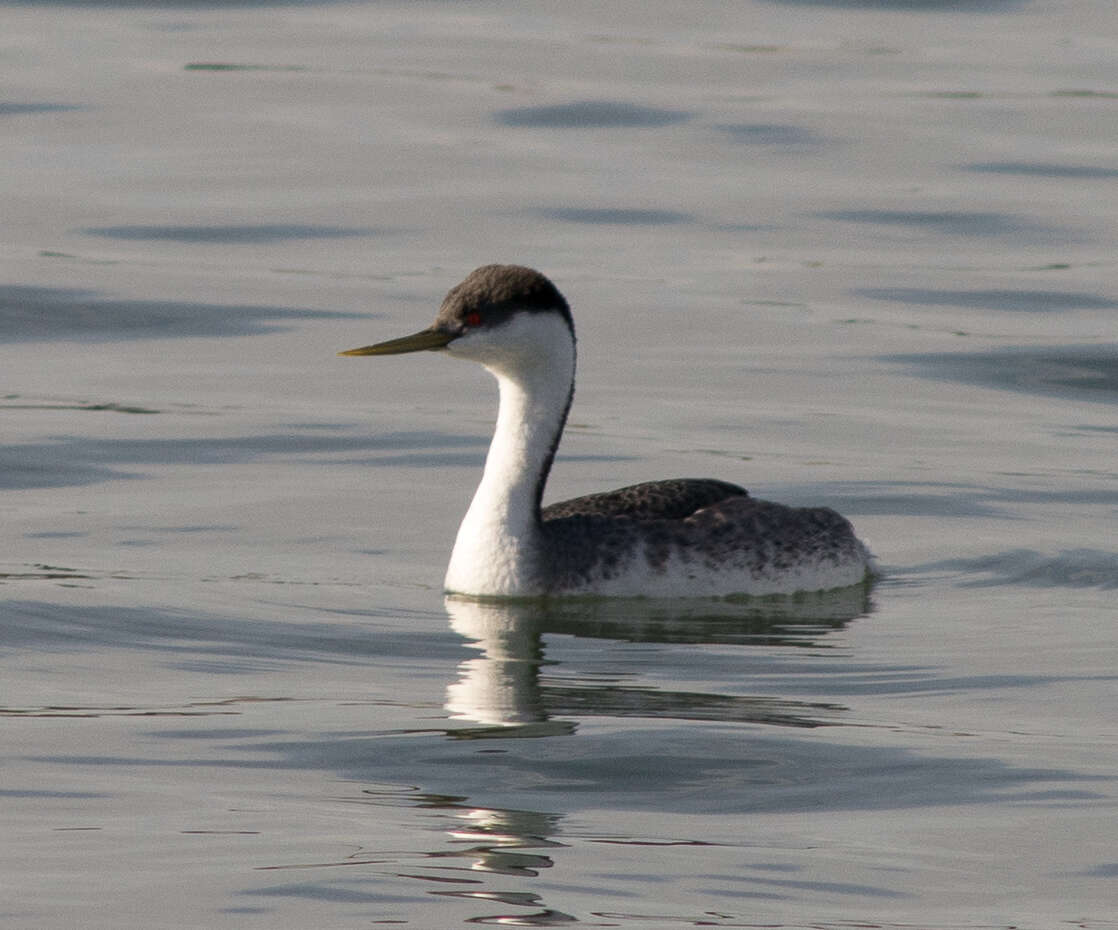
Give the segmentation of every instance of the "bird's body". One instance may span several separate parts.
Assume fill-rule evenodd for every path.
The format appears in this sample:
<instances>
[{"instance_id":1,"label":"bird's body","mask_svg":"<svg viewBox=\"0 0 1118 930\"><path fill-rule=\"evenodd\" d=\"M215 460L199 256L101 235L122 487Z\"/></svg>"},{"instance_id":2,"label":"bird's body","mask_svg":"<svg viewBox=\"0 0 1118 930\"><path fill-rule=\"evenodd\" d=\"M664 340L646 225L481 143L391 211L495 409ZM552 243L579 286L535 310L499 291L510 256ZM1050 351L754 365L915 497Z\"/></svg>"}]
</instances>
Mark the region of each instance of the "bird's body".
<instances>
[{"instance_id":1,"label":"bird's body","mask_svg":"<svg viewBox=\"0 0 1118 930\"><path fill-rule=\"evenodd\" d=\"M437 349L481 363L499 380L499 413L481 481L457 535L444 584L449 592L479 596L601 595L662 597L787 594L859 584L866 578L870 557L847 520L828 508L794 508L754 499L739 486L711 479L675 479L646 483L541 507L543 491L574 393L575 339L569 308L560 293L543 274L520 266L489 265L476 270L448 294L433 326L417 334L341 354L374 355Z\"/></svg>"}]
</instances>

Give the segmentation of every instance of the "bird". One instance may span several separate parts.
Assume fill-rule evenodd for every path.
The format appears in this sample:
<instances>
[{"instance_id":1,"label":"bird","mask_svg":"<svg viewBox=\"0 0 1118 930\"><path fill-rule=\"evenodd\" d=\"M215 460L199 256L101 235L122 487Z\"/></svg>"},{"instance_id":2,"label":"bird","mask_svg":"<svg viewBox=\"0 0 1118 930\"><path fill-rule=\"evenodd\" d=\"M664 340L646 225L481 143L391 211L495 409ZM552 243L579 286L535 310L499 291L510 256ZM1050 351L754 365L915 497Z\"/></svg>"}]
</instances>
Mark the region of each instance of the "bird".
<instances>
[{"instance_id":1,"label":"bird","mask_svg":"<svg viewBox=\"0 0 1118 930\"><path fill-rule=\"evenodd\" d=\"M591 596L668 598L785 595L863 584L872 574L872 555L846 519L828 507L797 508L757 499L737 484L706 478L681 478L647 482L542 506L544 491L571 406L575 383L576 341L571 308L554 283L540 271L520 265L489 264L477 268L448 292L432 325L414 334L337 353L343 356L375 356L432 351L480 363L498 380L498 414L482 477L457 534L443 585L447 594L481 598Z\"/></svg>"}]
</instances>

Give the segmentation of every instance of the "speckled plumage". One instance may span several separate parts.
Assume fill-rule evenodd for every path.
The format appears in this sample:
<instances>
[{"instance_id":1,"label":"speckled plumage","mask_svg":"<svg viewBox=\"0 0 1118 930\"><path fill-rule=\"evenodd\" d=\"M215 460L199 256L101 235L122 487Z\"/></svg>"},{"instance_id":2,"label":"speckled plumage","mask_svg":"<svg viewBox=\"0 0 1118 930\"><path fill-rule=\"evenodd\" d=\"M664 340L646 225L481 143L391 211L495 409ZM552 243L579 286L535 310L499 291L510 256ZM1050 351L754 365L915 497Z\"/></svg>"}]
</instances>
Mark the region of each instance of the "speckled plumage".
<instances>
[{"instance_id":1,"label":"speckled plumage","mask_svg":"<svg viewBox=\"0 0 1118 930\"><path fill-rule=\"evenodd\" d=\"M646 482L606 492L597 493L552 504L542 510L542 519L547 521L576 515L626 517L638 520L659 519L679 519L692 515L696 510L738 497L749 497L745 489L731 483L713 479L684 478Z\"/></svg>"},{"instance_id":2,"label":"speckled plumage","mask_svg":"<svg viewBox=\"0 0 1118 930\"><path fill-rule=\"evenodd\" d=\"M537 271L516 265L487 265L477 269L448 293L433 325L420 333L342 354L372 355L436 349L481 363L499 380L501 403L483 477L458 532L445 583L450 592L486 596L577 594L683 596L759 595L828 589L860 583L866 576L870 556L847 520L827 508L794 508L754 499L741 487L713 479L678 479L650 482L540 507L542 495L574 393L575 337L569 305L551 281Z\"/></svg>"},{"instance_id":3,"label":"speckled plumage","mask_svg":"<svg viewBox=\"0 0 1118 930\"><path fill-rule=\"evenodd\" d=\"M858 581L864 576L865 551L847 520L830 508L797 508L755 499L734 485L707 479L677 479L649 483L555 504L542 512L547 589L554 593L592 590L639 594L641 587L629 591L625 576L643 576L646 593L661 593L659 581L671 571L676 589L693 587L711 594L746 593L786 593L784 581L802 571ZM851 573L847 568L861 563L864 567Z\"/></svg>"}]
</instances>

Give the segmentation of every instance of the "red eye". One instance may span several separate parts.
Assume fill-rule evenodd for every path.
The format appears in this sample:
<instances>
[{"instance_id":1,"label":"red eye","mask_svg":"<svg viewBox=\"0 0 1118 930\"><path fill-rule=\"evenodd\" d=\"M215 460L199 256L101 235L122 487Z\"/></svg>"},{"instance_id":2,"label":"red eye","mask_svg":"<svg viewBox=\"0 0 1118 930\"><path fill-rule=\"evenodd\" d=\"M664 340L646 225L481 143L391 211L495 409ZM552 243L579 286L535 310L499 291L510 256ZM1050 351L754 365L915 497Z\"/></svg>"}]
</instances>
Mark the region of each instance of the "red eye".
<instances>
[{"instance_id":1,"label":"red eye","mask_svg":"<svg viewBox=\"0 0 1118 930\"><path fill-rule=\"evenodd\" d=\"M481 314L475 311L467 314L464 319L465 325L469 327L476 327L481 325L482 319Z\"/></svg>"}]
</instances>

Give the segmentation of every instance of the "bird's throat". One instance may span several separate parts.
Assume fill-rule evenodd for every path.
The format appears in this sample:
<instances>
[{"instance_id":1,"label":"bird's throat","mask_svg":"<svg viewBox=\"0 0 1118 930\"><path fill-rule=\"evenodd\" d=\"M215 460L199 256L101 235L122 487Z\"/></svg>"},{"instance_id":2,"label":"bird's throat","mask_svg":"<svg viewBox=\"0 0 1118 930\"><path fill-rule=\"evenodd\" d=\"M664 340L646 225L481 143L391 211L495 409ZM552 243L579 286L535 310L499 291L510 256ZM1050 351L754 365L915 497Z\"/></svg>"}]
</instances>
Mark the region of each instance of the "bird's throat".
<instances>
[{"instance_id":1,"label":"bird's throat","mask_svg":"<svg viewBox=\"0 0 1118 930\"><path fill-rule=\"evenodd\" d=\"M458 532L445 583L448 591L479 595L531 595L545 592L547 573L546 559L541 547L540 502L566 418L574 386L574 343L557 357L553 344L550 357L528 365L523 359L516 365L485 365L498 380L500 400L495 431L488 452L483 476Z\"/></svg>"}]
</instances>

